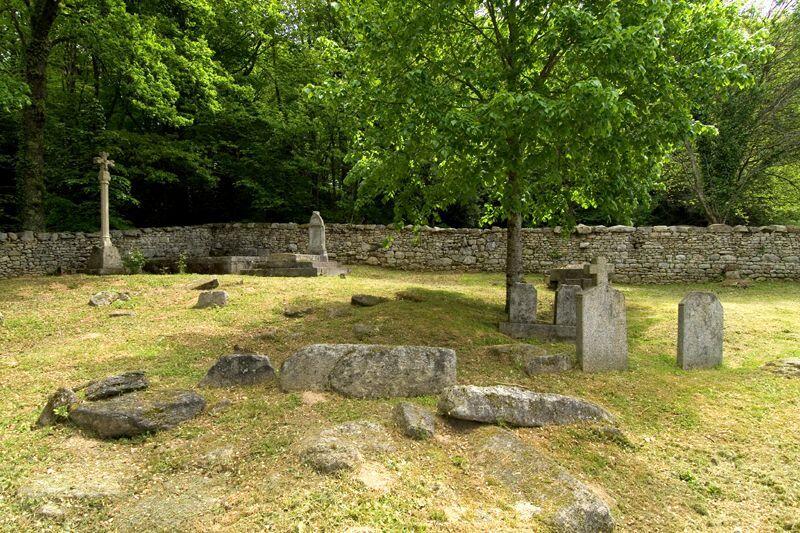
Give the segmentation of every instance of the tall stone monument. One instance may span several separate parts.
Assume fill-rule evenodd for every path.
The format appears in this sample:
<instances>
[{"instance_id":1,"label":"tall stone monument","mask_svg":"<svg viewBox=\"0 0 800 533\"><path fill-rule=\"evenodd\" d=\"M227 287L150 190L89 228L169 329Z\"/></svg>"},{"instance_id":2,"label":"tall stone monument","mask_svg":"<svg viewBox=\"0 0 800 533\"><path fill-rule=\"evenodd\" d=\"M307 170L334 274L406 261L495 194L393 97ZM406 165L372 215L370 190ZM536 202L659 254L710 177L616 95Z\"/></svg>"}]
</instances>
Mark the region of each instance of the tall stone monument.
<instances>
[{"instance_id":1,"label":"tall stone monument","mask_svg":"<svg viewBox=\"0 0 800 533\"><path fill-rule=\"evenodd\" d=\"M325 231L325 225L323 219L318 211L313 211L312 215L309 222L309 254L319 256L320 261L328 261L326 246Z\"/></svg>"},{"instance_id":2,"label":"tall stone monument","mask_svg":"<svg viewBox=\"0 0 800 533\"><path fill-rule=\"evenodd\" d=\"M623 294L606 283L577 292L577 314L576 343L578 362L584 372L597 372L627 369L628 351L625 299Z\"/></svg>"},{"instance_id":3,"label":"tall stone monument","mask_svg":"<svg viewBox=\"0 0 800 533\"><path fill-rule=\"evenodd\" d=\"M100 166L98 178L100 186L100 204L101 226L99 246L94 248L87 263L87 269L89 273L103 275L123 273L124 269L119 251L112 243L110 234L109 217L109 194L110 174L109 169L114 167L114 161L107 158L109 153L101 152L100 156L94 158L94 163Z\"/></svg>"},{"instance_id":4,"label":"tall stone monument","mask_svg":"<svg viewBox=\"0 0 800 533\"><path fill-rule=\"evenodd\" d=\"M716 294L705 292L691 292L680 302L678 310L678 329L677 360L678 366L685 370L700 368L712 368L721 365L723 356L723 308Z\"/></svg>"}]
</instances>

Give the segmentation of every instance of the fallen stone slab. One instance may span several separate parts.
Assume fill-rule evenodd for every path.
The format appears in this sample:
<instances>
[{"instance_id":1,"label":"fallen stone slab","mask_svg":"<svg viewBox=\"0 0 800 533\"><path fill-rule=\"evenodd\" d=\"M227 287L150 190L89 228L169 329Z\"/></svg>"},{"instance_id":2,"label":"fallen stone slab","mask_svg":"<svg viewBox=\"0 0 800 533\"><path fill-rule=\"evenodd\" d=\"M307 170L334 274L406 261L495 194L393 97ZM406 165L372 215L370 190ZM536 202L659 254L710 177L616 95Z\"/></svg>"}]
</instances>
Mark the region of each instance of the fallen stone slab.
<instances>
[{"instance_id":1,"label":"fallen stone slab","mask_svg":"<svg viewBox=\"0 0 800 533\"><path fill-rule=\"evenodd\" d=\"M51 395L37 420L35 424L38 427L44 427L53 425L67 421L70 410L80 402L77 396L70 388L59 388L55 393Z\"/></svg>"},{"instance_id":2,"label":"fallen stone slab","mask_svg":"<svg viewBox=\"0 0 800 533\"><path fill-rule=\"evenodd\" d=\"M530 518L561 532L568 533L604 533L614 531L615 523L608 504L591 488L582 482L537 449L527 444L509 430L497 428L483 428L476 432L476 438L471 447L474 463L488 478L501 484L511 491L527 499L539 511ZM543 529L531 524L531 530Z\"/></svg>"},{"instance_id":3,"label":"fallen stone slab","mask_svg":"<svg viewBox=\"0 0 800 533\"><path fill-rule=\"evenodd\" d=\"M433 414L423 408L411 403L404 402L397 405L393 411L395 421L406 436L410 437L416 440L425 440L434 436L435 430L435 420Z\"/></svg>"},{"instance_id":4,"label":"fallen stone slab","mask_svg":"<svg viewBox=\"0 0 800 533\"><path fill-rule=\"evenodd\" d=\"M800 378L800 358L787 358L768 363L763 366L764 370L786 377L791 377Z\"/></svg>"},{"instance_id":5,"label":"fallen stone slab","mask_svg":"<svg viewBox=\"0 0 800 533\"><path fill-rule=\"evenodd\" d=\"M351 297L351 304L356 306L363 307L371 307L388 301L388 299L384 297L377 296L364 294L356 294Z\"/></svg>"},{"instance_id":6,"label":"fallen stone slab","mask_svg":"<svg viewBox=\"0 0 800 533\"><path fill-rule=\"evenodd\" d=\"M133 371L107 377L103 379L91 382L86 386L85 396L87 400L93 401L100 400L148 388L149 384L144 371Z\"/></svg>"},{"instance_id":7,"label":"fallen stone slab","mask_svg":"<svg viewBox=\"0 0 800 533\"><path fill-rule=\"evenodd\" d=\"M283 363L280 374L280 386L285 392L310 390L315 391L334 391L349 397L370 398L409 397L436 394L456 383L456 354L452 349L420 346L397 346L346 344L318 344L305 347L294 354Z\"/></svg>"},{"instance_id":8,"label":"fallen stone slab","mask_svg":"<svg viewBox=\"0 0 800 533\"><path fill-rule=\"evenodd\" d=\"M613 421L613 416L601 407L581 399L555 394L536 392L517 387L501 386L482 387L467 385L451 387L443 392L438 403L439 412L448 417L479 422L525 427L539 427L553 425L563 425L584 422Z\"/></svg>"},{"instance_id":9,"label":"fallen stone slab","mask_svg":"<svg viewBox=\"0 0 800 533\"><path fill-rule=\"evenodd\" d=\"M226 291L204 291L199 294L198 301L194 308L202 309L205 308L222 307L228 304L228 295Z\"/></svg>"},{"instance_id":10,"label":"fallen stone slab","mask_svg":"<svg viewBox=\"0 0 800 533\"><path fill-rule=\"evenodd\" d=\"M103 438L129 437L173 428L179 424L200 414L205 406L205 400L195 392L180 390L136 392L93 402L84 402L72 410L69 417L72 422L79 427L94 433Z\"/></svg>"},{"instance_id":11,"label":"fallen stone slab","mask_svg":"<svg viewBox=\"0 0 800 533\"><path fill-rule=\"evenodd\" d=\"M299 452L301 459L319 473L330 474L347 470L353 470L368 458L383 453L391 452L394 448L391 438L383 426L373 422L361 420L349 422L312 434L301 442Z\"/></svg>"},{"instance_id":12,"label":"fallen stone slab","mask_svg":"<svg viewBox=\"0 0 800 533\"><path fill-rule=\"evenodd\" d=\"M136 316L136 312L129 310L115 310L110 312L108 316L112 318L127 317L132 317Z\"/></svg>"},{"instance_id":13,"label":"fallen stone slab","mask_svg":"<svg viewBox=\"0 0 800 533\"><path fill-rule=\"evenodd\" d=\"M209 387L231 387L243 385L252 385L264 382L271 379L275 376L275 371L268 356L246 353L237 353L222 356L208 371L206 375L198 385Z\"/></svg>"},{"instance_id":14,"label":"fallen stone slab","mask_svg":"<svg viewBox=\"0 0 800 533\"><path fill-rule=\"evenodd\" d=\"M204 291L211 290L215 289L219 287L219 282L217 278L213 278L206 281L200 282L192 286L190 290L195 290Z\"/></svg>"},{"instance_id":15,"label":"fallen stone slab","mask_svg":"<svg viewBox=\"0 0 800 533\"><path fill-rule=\"evenodd\" d=\"M570 371L575 365L574 356L567 353L548 353L544 347L527 344L507 344L491 346L487 350L490 355L511 361L523 368L526 374L533 375Z\"/></svg>"}]
</instances>

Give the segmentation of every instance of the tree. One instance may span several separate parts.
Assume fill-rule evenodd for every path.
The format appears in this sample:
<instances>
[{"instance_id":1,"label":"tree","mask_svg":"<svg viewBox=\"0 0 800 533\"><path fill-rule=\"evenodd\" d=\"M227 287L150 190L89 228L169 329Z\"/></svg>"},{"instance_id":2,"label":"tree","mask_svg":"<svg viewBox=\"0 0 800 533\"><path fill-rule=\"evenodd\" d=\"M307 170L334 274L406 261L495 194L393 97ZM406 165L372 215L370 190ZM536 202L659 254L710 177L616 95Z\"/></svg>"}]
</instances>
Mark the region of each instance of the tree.
<instances>
[{"instance_id":1,"label":"tree","mask_svg":"<svg viewBox=\"0 0 800 533\"><path fill-rule=\"evenodd\" d=\"M752 82L743 87L732 87L720 93L710 94L698 103L694 114L699 121L716 124L715 130L696 138L687 137L681 151L676 154L678 178L684 182L691 193L691 203L709 223L743 222L764 217L770 203L754 202L787 185L791 188L800 189L800 176L782 171L785 166L800 162L800 14L794 2L778 4L765 18L756 11L745 14L751 31L768 30L771 49L766 53L755 54L747 58L748 67L753 74Z\"/></svg>"},{"instance_id":2,"label":"tree","mask_svg":"<svg viewBox=\"0 0 800 533\"><path fill-rule=\"evenodd\" d=\"M0 83L0 99L8 92L7 101L17 94L10 91L20 79L27 88L27 98L22 107L16 177L19 194L19 218L22 229L40 230L45 228L46 168L45 164L48 87L51 82L50 62L56 48L62 49L62 65L65 69L59 80L70 84L66 92L76 92L76 82L83 81L81 72L90 71L94 95L99 100L103 86L111 86L115 94L115 102L125 102L125 120L143 120L158 124L181 125L192 123L194 113L216 106L217 88L224 80L203 37L194 30L211 13L210 4L203 0L191 2L140 2L128 5L122 0L90 0L71 2L64 0L10 0L2 11L5 28L12 28L16 37L8 55L0 59L6 65L15 65L17 73Z\"/></svg>"},{"instance_id":3,"label":"tree","mask_svg":"<svg viewBox=\"0 0 800 533\"><path fill-rule=\"evenodd\" d=\"M507 289L523 278L521 228L525 217L530 223L573 224L576 208L593 208L623 219L647 199L647 193L672 146L704 127L692 118L692 104L699 95L745 79L738 52L751 45L740 28L737 9L720 1L599 1L433 0L415 3L402 0L359 0L347 5L356 45L353 51L337 50L347 67L346 73L316 89L322 94L346 97L364 126L356 137L355 166L350 179L359 181L363 195L379 195L394 203L397 217L423 222L449 205L464 200L486 197L484 221L506 220L508 228L506 276Z\"/></svg>"}]
</instances>

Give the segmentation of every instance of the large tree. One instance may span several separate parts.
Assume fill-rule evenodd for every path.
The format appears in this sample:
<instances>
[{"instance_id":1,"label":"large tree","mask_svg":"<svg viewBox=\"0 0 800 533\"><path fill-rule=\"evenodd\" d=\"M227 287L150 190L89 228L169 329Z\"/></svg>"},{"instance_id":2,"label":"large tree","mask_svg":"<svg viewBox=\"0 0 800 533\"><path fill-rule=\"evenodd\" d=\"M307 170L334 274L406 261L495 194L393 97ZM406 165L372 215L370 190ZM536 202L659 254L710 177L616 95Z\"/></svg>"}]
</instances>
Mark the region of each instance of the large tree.
<instances>
[{"instance_id":1,"label":"large tree","mask_svg":"<svg viewBox=\"0 0 800 533\"><path fill-rule=\"evenodd\" d=\"M746 58L748 66L753 75L751 83L706 96L695 109L696 119L716 125L716 129L697 138L687 137L681 151L676 154L677 172L691 194L691 204L709 223L747 222L754 218L769 216L771 206L780 204L780 197L770 202L764 199L772 196L784 186L800 191L800 176L788 170L788 166L800 163L800 14L794 1L776 4L766 15L753 10L745 15L751 31L769 30L769 51Z\"/></svg>"},{"instance_id":2,"label":"large tree","mask_svg":"<svg viewBox=\"0 0 800 533\"><path fill-rule=\"evenodd\" d=\"M196 31L212 13L208 0L127 3L122 0L8 0L2 10L4 39L12 45L0 55L5 78L0 84L0 98L22 104L16 178L19 197L18 219L22 229L41 230L45 225L46 127L47 121L48 89L52 83L73 84L67 91L74 90L82 72L88 72L95 95L99 97L102 88L109 87L114 93L114 103L125 103L126 119L178 126L191 123L196 113L215 106L218 86L224 78L213 58L204 36ZM53 74L50 61L57 50L60 54L60 72ZM21 83L26 90L24 100L14 91Z\"/></svg>"},{"instance_id":3,"label":"large tree","mask_svg":"<svg viewBox=\"0 0 800 533\"><path fill-rule=\"evenodd\" d=\"M398 218L424 221L456 201L485 201L485 222L507 220L507 287L523 279L521 227L525 218L532 223L573 223L576 208L593 208L622 221L645 200L667 154L675 144L705 128L692 117L692 103L700 96L745 78L738 52L748 45L736 8L721 1L632 0L628 1L466 0L357 0L347 5L357 45L353 51L338 50L348 68L345 76L328 81L324 90L346 96L364 125L357 136L357 162L350 177L361 182L362 193L392 199Z\"/></svg>"}]
</instances>

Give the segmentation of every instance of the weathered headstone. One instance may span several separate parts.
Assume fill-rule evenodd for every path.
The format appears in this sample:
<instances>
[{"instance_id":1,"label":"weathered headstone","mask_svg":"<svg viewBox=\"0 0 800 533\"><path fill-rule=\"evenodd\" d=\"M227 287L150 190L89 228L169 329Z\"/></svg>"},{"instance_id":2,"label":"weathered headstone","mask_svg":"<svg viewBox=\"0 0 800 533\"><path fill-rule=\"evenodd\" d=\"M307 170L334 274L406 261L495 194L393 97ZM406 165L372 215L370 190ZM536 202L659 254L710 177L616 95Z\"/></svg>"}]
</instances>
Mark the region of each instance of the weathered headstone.
<instances>
[{"instance_id":1,"label":"weathered headstone","mask_svg":"<svg viewBox=\"0 0 800 533\"><path fill-rule=\"evenodd\" d=\"M522 283L513 284L509 293L509 322L514 323L533 323L536 321L537 301L537 292L535 288L532 284Z\"/></svg>"},{"instance_id":2,"label":"weathered headstone","mask_svg":"<svg viewBox=\"0 0 800 533\"><path fill-rule=\"evenodd\" d=\"M609 285L605 284L581 291L577 296L577 321L576 342L578 362L582 370L588 372L596 372L616 370L625 370L627 366L628 350L625 299L623 294Z\"/></svg>"},{"instance_id":3,"label":"weathered headstone","mask_svg":"<svg viewBox=\"0 0 800 533\"><path fill-rule=\"evenodd\" d=\"M704 292L691 292L680 302L678 312L678 329L677 360L678 366L685 370L696 368L712 368L718 366L722 363L723 351L723 308L717 296L712 293Z\"/></svg>"},{"instance_id":4,"label":"weathered headstone","mask_svg":"<svg viewBox=\"0 0 800 533\"><path fill-rule=\"evenodd\" d=\"M309 254L320 256L320 260L324 261L328 260L326 247L325 230L325 225L323 219L318 211L314 211L310 219L309 226Z\"/></svg>"},{"instance_id":5,"label":"weathered headstone","mask_svg":"<svg viewBox=\"0 0 800 533\"><path fill-rule=\"evenodd\" d=\"M111 179L109 169L114 167L114 161L107 158L109 153L101 152L100 156L94 158L94 163L100 166L98 178L100 183L101 209L101 226L100 245L93 249L88 261L87 266L89 272L102 275L111 274L119 274L123 272L123 265L119 251L112 243L110 235L109 216L109 184Z\"/></svg>"},{"instance_id":6,"label":"weathered headstone","mask_svg":"<svg viewBox=\"0 0 800 533\"><path fill-rule=\"evenodd\" d=\"M557 289L554 310L554 324L568 326L575 326L577 319L577 294L581 292L581 287L577 285L562 285Z\"/></svg>"}]
</instances>

